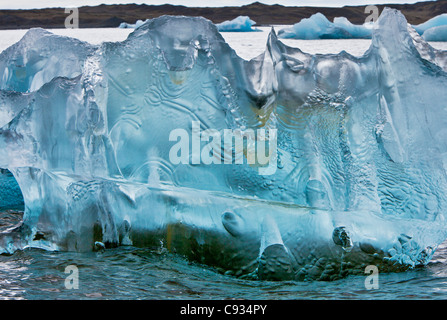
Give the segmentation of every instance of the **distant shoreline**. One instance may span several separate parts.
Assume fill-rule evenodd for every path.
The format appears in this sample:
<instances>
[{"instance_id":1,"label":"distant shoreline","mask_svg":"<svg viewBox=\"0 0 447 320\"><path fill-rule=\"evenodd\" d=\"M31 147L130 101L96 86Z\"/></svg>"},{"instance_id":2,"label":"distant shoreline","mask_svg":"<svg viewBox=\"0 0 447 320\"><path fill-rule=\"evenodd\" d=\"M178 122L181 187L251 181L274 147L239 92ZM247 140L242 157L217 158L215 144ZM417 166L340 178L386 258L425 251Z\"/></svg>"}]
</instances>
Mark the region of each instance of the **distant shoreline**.
<instances>
[{"instance_id":1,"label":"distant shoreline","mask_svg":"<svg viewBox=\"0 0 447 320\"><path fill-rule=\"evenodd\" d=\"M365 6L346 6L341 8L327 7L287 7L279 5L267 5L256 2L249 5L238 7L199 7L195 8L182 6L168 5L138 5L134 4L112 5L86 6L79 8L79 28L88 28L118 27L121 22L134 23L138 20L154 18L164 15L202 16L216 23L231 20L241 15L248 16L259 25L290 25L298 22L303 18L307 18L319 11L332 21L334 17L346 17L354 24L361 24L366 20ZM64 23L67 16L63 8L49 8L45 9L19 10L0 10L0 30L15 29L26 29L34 27L50 28L64 28ZM411 24L420 24L433 17L447 12L447 0L421 2L413 4L397 4L377 5L381 12L384 7L390 7L400 10Z\"/></svg>"}]
</instances>

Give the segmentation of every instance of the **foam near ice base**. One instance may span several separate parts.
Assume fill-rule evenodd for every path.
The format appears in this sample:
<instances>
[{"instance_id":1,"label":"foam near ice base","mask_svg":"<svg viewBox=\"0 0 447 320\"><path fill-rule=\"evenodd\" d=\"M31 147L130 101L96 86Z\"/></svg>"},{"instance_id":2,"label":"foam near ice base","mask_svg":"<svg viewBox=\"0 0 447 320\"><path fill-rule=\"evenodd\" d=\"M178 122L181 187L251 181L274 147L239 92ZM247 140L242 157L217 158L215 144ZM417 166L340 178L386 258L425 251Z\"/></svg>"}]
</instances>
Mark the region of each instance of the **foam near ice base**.
<instances>
[{"instance_id":1,"label":"foam near ice base","mask_svg":"<svg viewBox=\"0 0 447 320\"><path fill-rule=\"evenodd\" d=\"M19 184L25 203L23 225L0 235L0 252L10 252L28 247L62 250L85 251L119 245L160 246L216 268L220 272L253 279L331 280L351 274L364 274L365 265L377 265L381 272L403 270L428 263L436 247L447 238L445 215L447 203L446 157L447 153L447 114L444 107L447 96L446 54L431 47L410 27L399 12L386 8L373 31L371 47L362 57L346 54L311 55L283 44L272 30L263 54L249 61L241 59L225 41L214 24L203 18L165 16L147 21L121 42L92 45L74 39L56 36L41 29L32 29L18 43L0 53L0 167L9 169ZM184 161L172 162L173 130L192 138L197 122L201 131L211 132L216 141L199 141L198 147L210 151L201 153L206 158L222 149L225 130L267 129L277 133L277 153L273 172L262 175L259 163L223 163L224 157L213 157L216 163L190 162L197 154L190 151ZM247 144L242 150L231 149L227 154L236 154L247 160L252 154Z\"/></svg>"}]
</instances>

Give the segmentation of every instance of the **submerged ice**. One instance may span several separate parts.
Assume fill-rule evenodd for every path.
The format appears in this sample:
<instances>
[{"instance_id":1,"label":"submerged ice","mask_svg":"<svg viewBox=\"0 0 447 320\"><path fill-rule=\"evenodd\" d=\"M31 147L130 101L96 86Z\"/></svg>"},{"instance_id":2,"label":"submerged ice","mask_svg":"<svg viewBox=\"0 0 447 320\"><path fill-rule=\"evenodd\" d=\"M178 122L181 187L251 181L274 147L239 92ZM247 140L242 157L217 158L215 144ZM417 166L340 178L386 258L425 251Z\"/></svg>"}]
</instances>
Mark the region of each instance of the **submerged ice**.
<instances>
[{"instance_id":1,"label":"submerged ice","mask_svg":"<svg viewBox=\"0 0 447 320\"><path fill-rule=\"evenodd\" d=\"M264 53L249 61L240 59L211 22L202 18L165 16L145 22L124 41L94 46L74 39L57 36L41 29L31 29L23 39L0 54L0 167L10 170L20 186L25 205L23 224L0 235L0 248L3 253L29 247L57 250L89 251L98 246L134 245L164 248L213 267L226 274L256 279L329 280L356 273L364 274L365 265L376 265L380 272L403 270L428 263L437 246L447 238L445 215L447 203L447 125L446 54L429 46L397 11L386 8L372 31L372 47L360 58L348 54L312 55L282 44L272 29ZM172 131L184 133L182 137L191 139L197 122L208 135L196 145L204 156L224 156L221 150L225 130L240 134L261 129L276 133L277 149L274 173L260 174L261 163L209 162L171 161L173 142L170 138ZM229 154L250 158L252 140L247 139L241 150L231 149ZM196 156L192 144L186 160Z\"/></svg>"}]
</instances>

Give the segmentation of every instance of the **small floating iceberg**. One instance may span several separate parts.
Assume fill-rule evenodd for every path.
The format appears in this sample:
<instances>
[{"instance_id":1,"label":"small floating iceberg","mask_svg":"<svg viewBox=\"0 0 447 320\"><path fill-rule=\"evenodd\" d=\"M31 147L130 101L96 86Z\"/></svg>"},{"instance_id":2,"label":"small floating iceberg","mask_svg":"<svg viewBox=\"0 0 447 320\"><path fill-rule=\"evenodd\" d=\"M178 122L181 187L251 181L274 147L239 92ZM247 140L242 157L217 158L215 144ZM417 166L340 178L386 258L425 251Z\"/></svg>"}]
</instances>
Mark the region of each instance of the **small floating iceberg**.
<instances>
[{"instance_id":1,"label":"small floating iceberg","mask_svg":"<svg viewBox=\"0 0 447 320\"><path fill-rule=\"evenodd\" d=\"M139 27L145 23L148 19L144 20L138 20L134 23L136 24L132 24L124 22L121 23L118 28L127 29L125 28L130 28L135 29Z\"/></svg>"},{"instance_id":2,"label":"small floating iceberg","mask_svg":"<svg viewBox=\"0 0 447 320\"><path fill-rule=\"evenodd\" d=\"M343 29L349 33L354 38L367 39L371 38L372 34L373 23L366 23L362 25L356 25L350 22L347 18L343 17L335 17L334 20L333 24L337 27Z\"/></svg>"},{"instance_id":3,"label":"small floating iceberg","mask_svg":"<svg viewBox=\"0 0 447 320\"><path fill-rule=\"evenodd\" d=\"M256 22L252 20L247 16L239 16L232 20L228 20L218 24L216 24L218 31L223 32L249 32L262 31L252 26L256 24ZM121 23L118 28L124 29L129 28L135 29L139 27L150 19L143 20L138 20L133 24L125 22Z\"/></svg>"},{"instance_id":4,"label":"small floating iceberg","mask_svg":"<svg viewBox=\"0 0 447 320\"><path fill-rule=\"evenodd\" d=\"M447 41L447 12L446 14L442 14L435 17L425 22L418 25L413 25L413 28L427 41Z\"/></svg>"},{"instance_id":5,"label":"small floating iceberg","mask_svg":"<svg viewBox=\"0 0 447 320\"><path fill-rule=\"evenodd\" d=\"M322 13L317 13L308 18L305 18L291 27L279 30L278 35L279 38L287 38L308 40L321 39L370 39L372 34L373 23L366 23L362 25L358 25L352 24L346 17L338 17L334 18L333 22L329 21ZM426 41L447 41L447 13L435 17L421 24L412 26L416 31Z\"/></svg>"},{"instance_id":6,"label":"small floating iceberg","mask_svg":"<svg viewBox=\"0 0 447 320\"><path fill-rule=\"evenodd\" d=\"M256 24L256 22L252 20L247 16L238 16L238 17L232 20L228 20L218 24L216 24L217 27L220 32L247 32L262 31L252 26Z\"/></svg>"},{"instance_id":7,"label":"small floating iceberg","mask_svg":"<svg viewBox=\"0 0 447 320\"><path fill-rule=\"evenodd\" d=\"M354 25L346 17L336 17L333 22L329 21L322 13L316 13L309 18L305 18L291 27L279 30L278 35L281 38L289 38L310 40L319 39L334 39L371 38L371 31L372 27L368 24L360 25Z\"/></svg>"},{"instance_id":8,"label":"small floating iceberg","mask_svg":"<svg viewBox=\"0 0 447 320\"><path fill-rule=\"evenodd\" d=\"M423 35L429 29L442 26L447 25L447 13L445 13L428 20L425 22L418 25L413 25L413 28L421 35Z\"/></svg>"},{"instance_id":9,"label":"small floating iceberg","mask_svg":"<svg viewBox=\"0 0 447 320\"><path fill-rule=\"evenodd\" d=\"M442 25L444 26L440 26L431 28L424 32L423 37L425 41L447 41L447 25Z\"/></svg>"}]
</instances>

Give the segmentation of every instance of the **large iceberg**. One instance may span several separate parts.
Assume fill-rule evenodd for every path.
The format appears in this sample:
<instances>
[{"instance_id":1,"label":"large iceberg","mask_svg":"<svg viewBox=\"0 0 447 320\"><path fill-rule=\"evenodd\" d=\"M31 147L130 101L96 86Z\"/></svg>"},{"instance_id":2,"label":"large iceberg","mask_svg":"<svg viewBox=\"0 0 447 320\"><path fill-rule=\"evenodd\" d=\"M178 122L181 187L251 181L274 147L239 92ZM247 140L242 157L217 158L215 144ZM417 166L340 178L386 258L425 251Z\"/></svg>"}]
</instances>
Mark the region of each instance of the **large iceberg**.
<instances>
[{"instance_id":1,"label":"large iceberg","mask_svg":"<svg viewBox=\"0 0 447 320\"><path fill-rule=\"evenodd\" d=\"M283 38L289 38L310 40L321 39L352 39L354 38L367 39L371 38L372 32L372 23L366 23L363 25L354 25L346 17L336 17L332 23L321 13L317 13L308 18L305 18L291 27L279 30L278 37Z\"/></svg>"},{"instance_id":2,"label":"large iceberg","mask_svg":"<svg viewBox=\"0 0 447 320\"><path fill-rule=\"evenodd\" d=\"M216 268L219 272L252 279L332 280L351 274L364 274L366 265L374 265L382 272L404 270L428 263L438 245L447 238L445 215L447 207L447 73L446 54L431 47L408 25L403 15L393 9L385 9L374 27L371 48L361 58L346 54L312 55L282 44L272 29L264 53L250 61L242 60L224 40L213 23L203 18L165 16L147 21L122 42L93 45L73 39L54 35L42 29L32 29L17 43L0 54L0 166L12 172L23 194L25 210L22 224L0 235L0 251L8 253L29 247L57 250L89 251L104 246L128 245L163 248Z\"/></svg>"}]
</instances>

